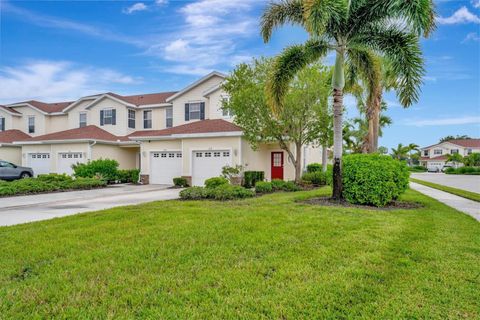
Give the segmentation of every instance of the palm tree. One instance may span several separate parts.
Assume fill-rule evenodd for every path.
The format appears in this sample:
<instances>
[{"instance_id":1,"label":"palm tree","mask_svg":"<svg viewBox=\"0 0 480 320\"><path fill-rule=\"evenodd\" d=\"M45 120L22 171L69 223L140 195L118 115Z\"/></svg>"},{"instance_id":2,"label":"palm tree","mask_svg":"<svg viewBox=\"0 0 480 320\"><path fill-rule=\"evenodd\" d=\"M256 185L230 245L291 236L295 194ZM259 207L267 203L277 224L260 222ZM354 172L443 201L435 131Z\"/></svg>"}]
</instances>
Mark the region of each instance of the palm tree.
<instances>
[{"instance_id":1,"label":"palm tree","mask_svg":"<svg viewBox=\"0 0 480 320\"><path fill-rule=\"evenodd\" d=\"M434 8L431 0L402 1L398 0L285 0L269 4L262 17L261 30L265 43L270 40L273 30L282 25L293 24L301 26L309 33L310 38L304 45L296 45L286 48L276 60L267 87L268 99L272 108L281 108L291 81L299 70L325 56L328 51L335 51L336 57L332 81L333 91L334 138L334 160L333 199L342 199L342 177L341 160L342 156L343 94L345 83L345 62L357 66L357 70L363 74L363 79L371 79L376 76L373 68L375 53L381 55L390 61L393 69L400 79L398 95L402 104L408 106L418 100L420 83L424 72L423 61L419 44L419 34L427 35L434 27Z\"/></svg>"},{"instance_id":2,"label":"palm tree","mask_svg":"<svg viewBox=\"0 0 480 320\"><path fill-rule=\"evenodd\" d=\"M394 159L403 160L408 158L408 153L410 150L409 146L405 146L401 143L399 143L397 147L398 148L393 148L391 149L392 151L391 155Z\"/></svg>"},{"instance_id":3,"label":"palm tree","mask_svg":"<svg viewBox=\"0 0 480 320\"><path fill-rule=\"evenodd\" d=\"M447 162L452 162L455 168L456 167L458 166L458 164L463 162L463 157L458 153L454 153L452 154L448 154L447 157Z\"/></svg>"}]
</instances>

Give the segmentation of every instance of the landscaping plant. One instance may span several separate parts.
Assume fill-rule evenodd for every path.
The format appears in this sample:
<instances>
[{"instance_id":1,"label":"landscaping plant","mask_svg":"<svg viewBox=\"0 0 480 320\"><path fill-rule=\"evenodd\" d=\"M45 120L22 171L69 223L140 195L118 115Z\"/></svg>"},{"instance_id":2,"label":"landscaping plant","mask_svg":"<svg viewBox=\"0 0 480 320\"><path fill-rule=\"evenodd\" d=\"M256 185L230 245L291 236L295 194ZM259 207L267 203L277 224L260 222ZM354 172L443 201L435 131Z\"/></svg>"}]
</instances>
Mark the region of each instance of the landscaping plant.
<instances>
[{"instance_id":1,"label":"landscaping plant","mask_svg":"<svg viewBox=\"0 0 480 320\"><path fill-rule=\"evenodd\" d=\"M244 187L247 188L251 188L255 186L257 182L266 180L265 179L265 175L263 171L245 171L244 174Z\"/></svg>"},{"instance_id":2,"label":"landscaping plant","mask_svg":"<svg viewBox=\"0 0 480 320\"><path fill-rule=\"evenodd\" d=\"M403 193L407 190L409 181L409 172L406 164L387 156L375 154L354 154L345 156L343 167L344 171L343 180L344 185L343 196L350 203L355 204L383 206L398 198Z\"/></svg>"},{"instance_id":3,"label":"landscaping plant","mask_svg":"<svg viewBox=\"0 0 480 320\"><path fill-rule=\"evenodd\" d=\"M273 191L272 182L260 181L255 184L255 192L258 193L269 193Z\"/></svg>"},{"instance_id":4,"label":"landscaping plant","mask_svg":"<svg viewBox=\"0 0 480 320\"><path fill-rule=\"evenodd\" d=\"M205 180L205 187L208 189L212 189L222 185L227 185L229 184L229 180L223 177L215 177Z\"/></svg>"},{"instance_id":5,"label":"landscaping plant","mask_svg":"<svg viewBox=\"0 0 480 320\"><path fill-rule=\"evenodd\" d=\"M173 182L176 187L188 187L188 182L186 178L180 177L175 177L177 178L173 178Z\"/></svg>"},{"instance_id":6,"label":"landscaping plant","mask_svg":"<svg viewBox=\"0 0 480 320\"><path fill-rule=\"evenodd\" d=\"M115 160L109 159L100 159L91 161L87 163L79 163L72 166L74 173L74 177L93 178L100 175L103 179L109 183L116 181L117 177L119 163Z\"/></svg>"},{"instance_id":7,"label":"landscaping plant","mask_svg":"<svg viewBox=\"0 0 480 320\"><path fill-rule=\"evenodd\" d=\"M308 172L305 173L302 177L302 181L309 183L310 183L315 186L321 186L326 184L326 173L322 172L320 167L320 171Z\"/></svg>"}]
</instances>

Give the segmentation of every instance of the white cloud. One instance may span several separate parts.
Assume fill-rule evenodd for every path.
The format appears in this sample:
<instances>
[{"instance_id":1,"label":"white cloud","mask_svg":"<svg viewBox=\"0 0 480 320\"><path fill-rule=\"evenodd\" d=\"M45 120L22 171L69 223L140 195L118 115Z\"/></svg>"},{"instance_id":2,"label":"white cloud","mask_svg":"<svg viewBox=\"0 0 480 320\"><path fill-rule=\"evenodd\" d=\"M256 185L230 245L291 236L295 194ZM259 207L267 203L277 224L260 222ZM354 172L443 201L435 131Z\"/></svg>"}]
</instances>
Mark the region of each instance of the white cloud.
<instances>
[{"instance_id":1,"label":"white cloud","mask_svg":"<svg viewBox=\"0 0 480 320\"><path fill-rule=\"evenodd\" d=\"M405 123L408 125L420 127L427 126L442 126L457 125L476 124L480 124L480 116L463 116L462 117L458 117L440 118L436 119L414 120L409 120Z\"/></svg>"},{"instance_id":2,"label":"white cloud","mask_svg":"<svg viewBox=\"0 0 480 320\"><path fill-rule=\"evenodd\" d=\"M168 0L155 0L155 4L161 6L166 5L168 4Z\"/></svg>"},{"instance_id":3,"label":"white cloud","mask_svg":"<svg viewBox=\"0 0 480 320\"><path fill-rule=\"evenodd\" d=\"M480 41L480 37L478 33L476 32L470 32L472 33L468 33L464 40L461 42L463 43L471 41L477 42Z\"/></svg>"},{"instance_id":4,"label":"white cloud","mask_svg":"<svg viewBox=\"0 0 480 320\"><path fill-rule=\"evenodd\" d=\"M448 25L455 24L460 24L471 23L480 24L480 18L476 15L472 13L464 6L463 6L455 12L452 16L448 17L437 17L437 22L440 24L444 24Z\"/></svg>"},{"instance_id":5,"label":"white cloud","mask_svg":"<svg viewBox=\"0 0 480 320\"><path fill-rule=\"evenodd\" d=\"M471 2L473 7L478 8L480 8L480 0L472 0Z\"/></svg>"},{"instance_id":6,"label":"white cloud","mask_svg":"<svg viewBox=\"0 0 480 320\"><path fill-rule=\"evenodd\" d=\"M110 69L100 69L87 66L78 66L70 62L63 61L59 62L49 61L33 61L20 66L0 68L0 103L4 104L27 100L35 99L48 102L58 101L75 100L82 96L113 90L118 86L126 85L130 86L141 83L141 79L135 78Z\"/></svg>"},{"instance_id":7,"label":"white cloud","mask_svg":"<svg viewBox=\"0 0 480 320\"><path fill-rule=\"evenodd\" d=\"M124 9L123 12L123 13L127 14L131 14L138 11L142 11L147 10L147 6L144 3L140 2L138 3L136 3L129 7Z\"/></svg>"},{"instance_id":8,"label":"white cloud","mask_svg":"<svg viewBox=\"0 0 480 320\"><path fill-rule=\"evenodd\" d=\"M154 55L173 63L173 65L163 70L173 73L197 74L204 71L211 71L219 66L232 66L232 56L236 55L236 61L245 60L246 53L238 54L237 44L240 39L248 37L258 32L258 20L250 15L256 5L262 5L265 1L251 0L202 0L182 6L179 10L183 20L178 31L170 34L164 39L149 47L144 53Z\"/></svg>"},{"instance_id":9,"label":"white cloud","mask_svg":"<svg viewBox=\"0 0 480 320\"><path fill-rule=\"evenodd\" d=\"M117 42L126 43L132 45L139 46L143 43L138 39L120 34L115 33L104 28L98 28L89 24L85 24L70 20L51 16L38 14L22 8L17 7L8 2L3 1L2 4L2 10L7 13L13 14L17 16L21 19L25 20L37 26L41 27L59 29L73 31L94 37Z\"/></svg>"}]
</instances>

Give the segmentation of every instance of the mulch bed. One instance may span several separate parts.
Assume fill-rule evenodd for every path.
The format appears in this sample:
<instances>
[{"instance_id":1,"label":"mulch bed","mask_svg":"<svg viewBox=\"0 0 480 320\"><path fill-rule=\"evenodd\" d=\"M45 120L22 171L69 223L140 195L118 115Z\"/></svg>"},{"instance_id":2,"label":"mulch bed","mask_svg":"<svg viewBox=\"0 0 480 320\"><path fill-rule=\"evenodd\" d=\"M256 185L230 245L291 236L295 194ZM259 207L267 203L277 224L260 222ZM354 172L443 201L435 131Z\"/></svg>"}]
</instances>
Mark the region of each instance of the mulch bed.
<instances>
[{"instance_id":1,"label":"mulch bed","mask_svg":"<svg viewBox=\"0 0 480 320\"><path fill-rule=\"evenodd\" d=\"M334 200L329 197L321 197L317 198L313 198L299 202L307 204L323 206L338 207L357 208L373 210L383 210L383 211L387 210L410 209L417 209L423 207L423 205L419 203L415 202L398 201L394 201L390 203L383 207L377 207L369 205L361 205L348 203L346 200Z\"/></svg>"}]
</instances>

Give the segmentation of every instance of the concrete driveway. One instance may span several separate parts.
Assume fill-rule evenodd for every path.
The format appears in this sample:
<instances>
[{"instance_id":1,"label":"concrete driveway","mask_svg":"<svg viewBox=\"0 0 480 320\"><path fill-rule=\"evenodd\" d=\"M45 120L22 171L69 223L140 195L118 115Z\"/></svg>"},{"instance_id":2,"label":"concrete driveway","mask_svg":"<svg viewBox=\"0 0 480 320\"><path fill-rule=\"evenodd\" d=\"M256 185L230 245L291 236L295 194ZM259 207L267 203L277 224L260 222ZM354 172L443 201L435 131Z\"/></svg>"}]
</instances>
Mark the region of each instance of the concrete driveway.
<instances>
[{"instance_id":1,"label":"concrete driveway","mask_svg":"<svg viewBox=\"0 0 480 320\"><path fill-rule=\"evenodd\" d=\"M152 185L116 185L101 189L69 192L0 198L0 226L5 226L66 216L90 211L94 211L121 206L137 204L154 201L175 199L178 198L179 189L168 189L168 186Z\"/></svg>"},{"instance_id":2,"label":"concrete driveway","mask_svg":"<svg viewBox=\"0 0 480 320\"><path fill-rule=\"evenodd\" d=\"M454 175L439 173L412 173L411 176L413 178L438 184L455 188L473 192L480 193L480 175Z\"/></svg>"}]
</instances>

